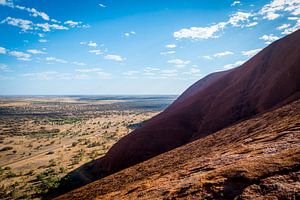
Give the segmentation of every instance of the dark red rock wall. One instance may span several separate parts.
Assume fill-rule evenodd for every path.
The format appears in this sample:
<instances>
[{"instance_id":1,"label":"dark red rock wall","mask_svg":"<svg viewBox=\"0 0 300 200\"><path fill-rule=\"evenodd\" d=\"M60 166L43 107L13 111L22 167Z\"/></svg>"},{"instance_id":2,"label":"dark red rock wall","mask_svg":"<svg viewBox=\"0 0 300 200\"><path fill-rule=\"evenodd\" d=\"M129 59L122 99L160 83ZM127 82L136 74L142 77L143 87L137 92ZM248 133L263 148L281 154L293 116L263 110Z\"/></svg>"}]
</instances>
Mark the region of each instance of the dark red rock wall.
<instances>
[{"instance_id":1,"label":"dark red rock wall","mask_svg":"<svg viewBox=\"0 0 300 200\"><path fill-rule=\"evenodd\" d=\"M187 90L171 105L163 112L139 128L123 138L113 146L105 156L97 161L93 168L93 173L98 177L112 173L145 160L162 153L222 129L234 123L241 121L268 110L290 102L300 97L300 30L280 40L275 42L263 50L240 67L228 71L215 73L208 76L198 81Z\"/></svg>"}]
</instances>

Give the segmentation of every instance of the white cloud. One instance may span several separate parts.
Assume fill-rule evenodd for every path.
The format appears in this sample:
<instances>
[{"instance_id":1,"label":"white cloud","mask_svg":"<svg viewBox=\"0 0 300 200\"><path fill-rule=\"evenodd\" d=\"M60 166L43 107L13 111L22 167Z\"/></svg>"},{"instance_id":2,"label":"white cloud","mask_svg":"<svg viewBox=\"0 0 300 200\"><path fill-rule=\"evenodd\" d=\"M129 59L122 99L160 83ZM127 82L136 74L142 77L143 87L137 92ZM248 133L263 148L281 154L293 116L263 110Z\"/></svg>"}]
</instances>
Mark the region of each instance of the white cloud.
<instances>
[{"instance_id":1,"label":"white cloud","mask_svg":"<svg viewBox=\"0 0 300 200\"><path fill-rule=\"evenodd\" d=\"M211 60L214 58L225 57L223 56L233 55L234 53L230 51L226 51L222 52L216 53L215 54L211 56L207 55L203 56L204 59Z\"/></svg>"},{"instance_id":2,"label":"white cloud","mask_svg":"<svg viewBox=\"0 0 300 200\"><path fill-rule=\"evenodd\" d=\"M45 20L53 22L54 24L45 23L41 23L35 24L32 21L28 20L21 19L10 17L8 17L0 22L3 24L4 23L21 28L22 31L33 30L43 30L44 32L48 32L52 30L68 30L68 27L62 26L64 25L59 25L60 21L54 19L50 19L50 17L44 12L38 11L37 9L33 8L29 8L22 6L13 4L13 1L5 0L0 0L0 5L7 6L11 8L26 11L30 13L30 16L36 17L40 17ZM87 28L90 26L86 25L82 25L82 22L77 22L70 20L69 20L64 23L66 24L73 28L74 27L78 27Z\"/></svg>"},{"instance_id":3,"label":"white cloud","mask_svg":"<svg viewBox=\"0 0 300 200\"><path fill-rule=\"evenodd\" d=\"M52 29L55 30L67 30L70 28L61 25L55 24L41 23L43 24L38 23L40 24L36 24L36 28L37 27L42 29L42 31L47 32L51 31Z\"/></svg>"},{"instance_id":4,"label":"white cloud","mask_svg":"<svg viewBox=\"0 0 300 200\"><path fill-rule=\"evenodd\" d=\"M222 68L227 69L231 69L235 67L237 67L243 64L245 61L238 61L232 64L228 64L223 66L225 67Z\"/></svg>"},{"instance_id":5,"label":"white cloud","mask_svg":"<svg viewBox=\"0 0 300 200\"><path fill-rule=\"evenodd\" d=\"M168 60L167 63L172 64L179 68L183 67L190 63L190 61L186 60L188 61L186 61L179 59L171 59L173 60Z\"/></svg>"},{"instance_id":6,"label":"white cloud","mask_svg":"<svg viewBox=\"0 0 300 200\"><path fill-rule=\"evenodd\" d=\"M61 59L54 57L48 57L47 56L46 61L52 61L65 64L68 63L68 62L62 59Z\"/></svg>"},{"instance_id":7,"label":"white cloud","mask_svg":"<svg viewBox=\"0 0 300 200\"><path fill-rule=\"evenodd\" d=\"M100 50L98 49L94 50L89 50L89 53L92 53L96 55L100 55L104 53Z\"/></svg>"},{"instance_id":8,"label":"white cloud","mask_svg":"<svg viewBox=\"0 0 300 200\"><path fill-rule=\"evenodd\" d=\"M234 53L230 51L223 51L225 52L220 52L213 55L215 57L221 57L229 55L233 55Z\"/></svg>"},{"instance_id":9,"label":"white cloud","mask_svg":"<svg viewBox=\"0 0 300 200\"><path fill-rule=\"evenodd\" d=\"M131 76L139 73L139 71L133 70L125 72L122 74L129 76Z\"/></svg>"},{"instance_id":10,"label":"white cloud","mask_svg":"<svg viewBox=\"0 0 300 200\"><path fill-rule=\"evenodd\" d=\"M39 11L34 8L28 8L23 6L15 5L14 6L13 1L9 0L0 0L0 5L7 6L11 8L15 8L20 10L24 10L30 13L31 16L36 17L41 17L43 19L48 21L50 19L48 15L46 13L42 12Z\"/></svg>"},{"instance_id":11,"label":"white cloud","mask_svg":"<svg viewBox=\"0 0 300 200\"><path fill-rule=\"evenodd\" d=\"M172 68L170 69L162 69L154 67L147 67L141 70L142 71L133 70L127 71L122 74L127 78L132 79L144 78L151 79L193 79L193 78L201 76L200 70L197 65L193 65L193 67L185 70L180 70Z\"/></svg>"},{"instance_id":12,"label":"white cloud","mask_svg":"<svg viewBox=\"0 0 300 200\"><path fill-rule=\"evenodd\" d=\"M291 26L291 24L284 24L276 28L278 30L282 30L287 28Z\"/></svg>"},{"instance_id":13,"label":"white cloud","mask_svg":"<svg viewBox=\"0 0 300 200\"><path fill-rule=\"evenodd\" d=\"M109 60L118 61L116 62L121 62L127 59L122 57L119 55L115 55L112 54L104 56L105 59Z\"/></svg>"},{"instance_id":14,"label":"white cloud","mask_svg":"<svg viewBox=\"0 0 300 200\"><path fill-rule=\"evenodd\" d=\"M299 7L293 11L292 14L295 15L300 15L300 7Z\"/></svg>"},{"instance_id":15,"label":"white cloud","mask_svg":"<svg viewBox=\"0 0 300 200\"><path fill-rule=\"evenodd\" d=\"M136 32L135 31L131 31L129 32L125 32L124 35L126 37L133 36L131 35L136 35Z\"/></svg>"},{"instance_id":16,"label":"white cloud","mask_svg":"<svg viewBox=\"0 0 300 200\"><path fill-rule=\"evenodd\" d=\"M5 23L10 25L18 27L23 31L25 32L29 30L41 30L45 32L48 32L52 30L67 30L70 28L60 25L56 24L42 23L34 24L32 21L28 20L21 19L9 17L7 17L7 18L1 21L0 23L3 24Z\"/></svg>"},{"instance_id":17,"label":"white cloud","mask_svg":"<svg viewBox=\"0 0 300 200\"><path fill-rule=\"evenodd\" d=\"M99 45L95 42L91 41L87 42L80 42L81 45L84 45L92 47L96 47Z\"/></svg>"},{"instance_id":18,"label":"white cloud","mask_svg":"<svg viewBox=\"0 0 300 200\"><path fill-rule=\"evenodd\" d=\"M178 71L175 69L167 69L165 70L161 70L160 72L160 76L161 78L176 77L178 76Z\"/></svg>"},{"instance_id":19,"label":"white cloud","mask_svg":"<svg viewBox=\"0 0 300 200\"><path fill-rule=\"evenodd\" d=\"M260 11L259 10L259 14L263 15L263 17L264 19L273 20L281 16L283 12L287 12L290 14L295 15L299 15L300 13L300 1L298 0L273 0L268 4L264 5Z\"/></svg>"},{"instance_id":20,"label":"white cloud","mask_svg":"<svg viewBox=\"0 0 300 200\"><path fill-rule=\"evenodd\" d=\"M266 15L264 17L264 18L269 20L273 20L279 17L280 15L276 13L270 12L266 13Z\"/></svg>"},{"instance_id":21,"label":"white cloud","mask_svg":"<svg viewBox=\"0 0 300 200\"><path fill-rule=\"evenodd\" d=\"M77 22L70 20L66 21L63 23L66 24L72 27L74 27L78 26L81 22Z\"/></svg>"},{"instance_id":22,"label":"white cloud","mask_svg":"<svg viewBox=\"0 0 300 200\"><path fill-rule=\"evenodd\" d=\"M16 18L8 17L7 18L1 21L0 23L2 24L7 23L7 24L21 28L22 31L32 30L33 29L33 25L34 25L32 21L20 19Z\"/></svg>"},{"instance_id":23,"label":"white cloud","mask_svg":"<svg viewBox=\"0 0 300 200\"><path fill-rule=\"evenodd\" d=\"M158 71L161 69L154 67L146 67L144 70L144 72L148 73L149 72Z\"/></svg>"},{"instance_id":24,"label":"white cloud","mask_svg":"<svg viewBox=\"0 0 300 200\"><path fill-rule=\"evenodd\" d=\"M251 13L242 12L238 12L230 16L230 18L228 22L226 23L228 23L235 27L243 27L245 22L249 22L249 18L254 15Z\"/></svg>"},{"instance_id":25,"label":"white cloud","mask_svg":"<svg viewBox=\"0 0 300 200\"><path fill-rule=\"evenodd\" d=\"M230 5L233 6L238 5L242 3L239 1L235 1Z\"/></svg>"},{"instance_id":26,"label":"white cloud","mask_svg":"<svg viewBox=\"0 0 300 200\"><path fill-rule=\"evenodd\" d=\"M27 8L23 6L22 6L17 5L13 7L21 10L24 10L32 14L31 15L31 16L38 17L40 17L47 21L50 19L48 15L46 13L38 11L34 8Z\"/></svg>"},{"instance_id":27,"label":"white cloud","mask_svg":"<svg viewBox=\"0 0 300 200\"><path fill-rule=\"evenodd\" d=\"M268 35L264 35L259 38L260 39L264 40L265 42L265 44L269 44L273 42L274 41L278 40L280 38L277 36L275 36L272 34Z\"/></svg>"},{"instance_id":28,"label":"white cloud","mask_svg":"<svg viewBox=\"0 0 300 200\"><path fill-rule=\"evenodd\" d=\"M176 48L176 44L168 44L164 47L168 48L172 48L170 49L175 48Z\"/></svg>"},{"instance_id":29,"label":"white cloud","mask_svg":"<svg viewBox=\"0 0 300 200\"><path fill-rule=\"evenodd\" d=\"M166 78L166 76L170 76L171 75L167 75L163 77L162 76L162 75L167 74L175 74L177 73L177 70L176 69L172 69L162 70L160 68L154 67L147 67L143 69L143 71L142 75L143 75L148 78L153 79L157 79ZM174 75L176 76L178 75Z\"/></svg>"},{"instance_id":30,"label":"white cloud","mask_svg":"<svg viewBox=\"0 0 300 200\"><path fill-rule=\"evenodd\" d=\"M34 54L46 54L46 53L40 50L34 49L30 49L26 51L29 53Z\"/></svg>"},{"instance_id":31,"label":"white cloud","mask_svg":"<svg viewBox=\"0 0 300 200\"><path fill-rule=\"evenodd\" d=\"M26 77L33 80L46 80L59 79L68 80L72 78L69 73L61 73L54 71L44 71L46 72L29 73L21 74L21 76Z\"/></svg>"},{"instance_id":32,"label":"white cloud","mask_svg":"<svg viewBox=\"0 0 300 200\"><path fill-rule=\"evenodd\" d=\"M293 26L289 27L288 27L282 31L284 32L280 33L285 35L288 34L289 34L299 29L300 29L300 18L295 18L297 19L291 19L296 21L296 22Z\"/></svg>"},{"instance_id":33,"label":"white cloud","mask_svg":"<svg viewBox=\"0 0 300 200\"><path fill-rule=\"evenodd\" d=\"M63 23L65 24L72 28L89 28L89 25L86 25L79 21L80 22L77 22L72 20L68 20Z\"/></svg>"},{"instance_id":34,"label":"white cloud","mask_svg":"<svg viewBox=\"0 0 300 200\"><path fill-rule=\"evenodd\" d=\"M196 76L200 76L201 74L200 75L201 70L197 68L193 68L195 67L192 68L187 71L183 72L183 74Z\"/></svg>"},{"instance_id":35,"label":"white cloud","mask_svg":"<svg viewBox=\"0 0 300 200\"><path fill-rule=\"evenodd\" d=\"M176 52L174 51L165 51L167 52L162 52L159 54L163 55L167 55L174 54Z\"/></svg>"},{"instance_id":36,"label":"white cloud","mask_svg":"<svg viewBox=\"0 0 300 200\"><path fill-rule=\"evenodd\" d=\"M99 3L98 5L103 8L106 8L106 5Z\"/></svg>"},{"instance_id":37,"label":"white cloud","mask_svg":"<svg viewBox=\"0 0 300 200\"><path fill-rule=\"evenodd\" d=\"M177 39L181 39L185 38L192 39L204 39L215 38L219 37L214 34L224 29L227 23L223 22L218 23L218 24L207 27L197 27L185 28L178 31L174 32L173 36Z\"/></svg>"},{"instance_id":38,"label":"white cloud","mask_svg":"<svg viewBox=\"0 0 300 200\"><path fill-rule=\"evenodd\" d=\"M210 60L213 59L211 58L213 57L207 55L202 57L205 59Z\"/></svg>"},{"instance_id":39,"label":"white cloud","mask_svg":"<svg viewBox=\"0 0 300 200\"><path fill-rule=\"evenodd\" d=\"M75 61L71 63L79 66L85 66L86 64L82 62L79 62Z\"/></svg>"},{"instance_id":40,"label":"white cloud","mask_svg":"<svg viewBox=\"0 0 300 200\"><path fill-rule=\"evenodd\" d=\"M91 41L86 45L93 47L97 47L98 46L96 42Z\"/></svg>"},{"instance_id":41,"label":"white cloud","mask_svg":"<svg viewBox=\"0 0 300 200\"><path fill-rule=\"evenodd\" d=\"M252 50L246 51L242 51L242 55L244 55L250 57L254 56L255 55L263 49L254 49Z\"/></svg>"},{"instance_id":42,"label":"white cloud","mask_svg":"<svg viewBox=\"0 0 300 200\"><path fill-rule=\"evenodd\" d=\"M296 17L288 17L288 20L298 20L300 18Z\"/></svg>"},{"instance_id":43,"label":"white cloud","mask_svg":"<svg viewBox=\"0 0 300 200\"><path fill-rule=\"evenodd\" d=\"M41 43L46 43L48 41L45 39L39 39L38 41Z\"/></svg>"},{"instance_id":44,"label":"white cloud","mask_svg":"<svg viewBox=\"0 0 300 200\"><path fill-rule=\"evenodd\" d=\"M173 33L174 39L191 39L195 40L202 39L218 38L220 36L216 34L221 31L225 28L229 26L244 28L245 27L251 27L255 26L259 23L253 20L265 19L269 20L273 20L285 14L288 15L296 15L294 16L300 15L300 0L273 0L268 4L264 5L258 12L242 12L240 11L230 15L229 20L224 22L220 22L210 26L204 27L193 27L180 29L180 30ZM282 34L287 34L295 31L298 26L295 25L294 27L283 31ZM288 19L297 18L289 16Z\"/></svg>"},{"instance_id":45,"label":"white cloud","mask_svg":"<svg viewBox=\"0 0 300 200\"><path fill-rule=\"evenodd\" d=\"M86 72L84 73L91 72L98 72L103 70L100 68L85 68L83 69L77 69L74 71L79 72Z\"/></svg>"},{"instance_id":46,"label":"white cloud","mask_svg":"<svg viewBox=\"0 0 300 200\"><path fill-rule=\"evenodd\" d=\"M96 74L98 78L103 79L110 79L112 78L110 73L108 73L101 70L103 69L99 68L81 68L83 69L78 69L74 70L77 72L84 73L91 73ZM85 75L84 74L82 78L86 79Z\"/></svg>"},{"instance_id":47,"label":"white cloud","mask_svg":"<svg viewBox=\"0 0 300 200\"><path fill-rule=\"evenodd\" d=\"M9 54L10 55L15 57L19 60L26 61L30 61L31 59L30 60L31 55L23 52L15 51L10 51Z\"/></svg>"},{"instance_id":48,"label":"white cloud","mask_svg":"<svg viewBox=\"0 0 300 200\"><path fill-rule=\"evenodd\" d=\"M168 69L164 70L161 70L162 73L171 74L171 73L175 73L179 72L175 69Z\"/></svg>"},{"instance_id":49,"label":"white cloud","mask_svg":"<svg viewBox=\"0 0 300 200\"><path fill-rule=\"evenodd\" d=\"M193 40L202 39L216 38L220 37L215 34L222 30L227 26L230 25L237 27L252 26L257 25L252 22L250 22L250 18L255 15L251 13L242 12L238 12L236 13L231 15L228 21L226 22L220 22L214 25L206 27L197 27L185 28L180 30L173 33L173 36L177 39L184 39L182 38L191 39L195 39Z\"/></svg>"},{"instance_id":50,"label":"white cloud","mask_svg":"<svg viewBox=\"0 0 300 200\"><path fill-rule=\"evenodd\" d=\"M4 64L0 63L0 71L2 71L6 72L10 71L6 64Z\"/></svg>"},{"instance_id":51,"label":"white cloud","mask_svg":"<svg viewBox=\"0 0 300 200\"><path fill-rule=\"evenodd\" d=\"M13 6L13 4L11 0L0 0L0 5L7 6Z\"/></svg>"},{"instance_id":52,"label":"white cloud","mask_svg":"<svg viewBox=\"0 0 300 200\"><path fill-rule=\"evenodd\" d=\"M78 27L82 28L87 29L91 27L89 24L85 24L78 26Z\"/></svg>"},{"instance_id":53,"label":"white cloud","mask_svg":"<svg viewBox=\"0 0 300 200\"><path fill-rule=\"evenodd\" d=\"M84 66L86 65L85 63L76 61L70 62L63 59L58 58L54 57L46 57L46 58L45 60L51 63L47 63L49 64L53 64L50 62L55 62L65 64L69 63L72 64L80 66Z\"/></svg>"},{"instance_id":54,"label":"white cloud","mask_svg":"<svg viewBox=\"0 0 300 200\"><path fill-rule=\"evenodd\" d=\"M43 71L45 72L41 72L29 73L21 74L22 77L24 77L28 78L32 80L51 80L56 79L69 80L73 79L78 80L83 80L88 79L91 77L89 75L83 74L77 74L63 73L55 71ZM95 69L85 69L79 70L81 69L75 70L78 72L94 72L97 77L101 79L111 79L111 74L101 71L101 69L97 68L93 68Z\"/></svg>"},{"instance_id":55,"label":"white cloud","mask_svg":"<svg viewBox=\"0 0 300 200\"><path fill-rule=\"evenodd\" d=\"M247 27L252 27L257 25L259 23L257 22L251 22L251 23L244 25Z\"/></svg>"},{"instance_id":56,"label":"white cloud","mask_svg":"<svg viewBox=\"0 0 300 200\"><path fill-rule=\"evenodd\" d=\"M60 23L62 22L55 19L51 19L50 21L54 23Z\"/></svg>"},{"instance_id":57,"label":"white cloud","mask_svg":"<svg viewBox=\"0 0 300 200\"><path fill-rule=\"evenodd\" d=\"M135 70L131 70L131 71L124 72L123 75L124 75L128 78L134 79L132 78L138 78L138 76L136 75L140 74L140 72Z\"/></svg>"},{"instance_id":58,"label":"white cloud","mask_svg":"<svg viewBox=\"0 0 300 200\"><path fill-rule=\"evenodd\" d=\"M6 48L2 47L0 47L0 54L6 54Z\"/></svg>"}]
</instances>

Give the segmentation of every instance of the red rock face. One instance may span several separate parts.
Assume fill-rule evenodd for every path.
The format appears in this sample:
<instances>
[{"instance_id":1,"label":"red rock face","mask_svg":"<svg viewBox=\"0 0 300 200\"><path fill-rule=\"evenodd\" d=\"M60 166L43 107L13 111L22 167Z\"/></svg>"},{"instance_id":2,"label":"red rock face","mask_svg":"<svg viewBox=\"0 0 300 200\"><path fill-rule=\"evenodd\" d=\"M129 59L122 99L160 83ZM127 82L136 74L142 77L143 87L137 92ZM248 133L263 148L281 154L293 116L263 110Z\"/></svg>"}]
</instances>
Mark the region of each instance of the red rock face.
<instances>
[{"instance_id":1,"label":"red rock face","mask_svg":"<svg viewBox=\"0 0 300 200\"><path fill-rule=\"evenodd\" d=\"M255 199L299 199L300 183L300 104L300 99L289 104L243 121L175 149L152 158L148 160L96 181L59 197L57 199L87 200L92 199L110 200L155 199L216 199L220 200L235 199L250 200Z\"/></svg>"},{"instance_id":2,"label":"red rock face","mask_svg":"<svg viewBox=\"0 0 300 200\"><path fill-rule=\"evenodd\" d=\"M281 106L299 98L300 94L300 30L280 40L273 43L241 66L231 70L212 74L200 80L183 93L178 99L163 112L116 143L103 158L99 159L93 167L93 173L98 177L115 172L192 141L202 137L206 136L240 121L247 119L255 115Z\"/></svg>"}]
</instances>

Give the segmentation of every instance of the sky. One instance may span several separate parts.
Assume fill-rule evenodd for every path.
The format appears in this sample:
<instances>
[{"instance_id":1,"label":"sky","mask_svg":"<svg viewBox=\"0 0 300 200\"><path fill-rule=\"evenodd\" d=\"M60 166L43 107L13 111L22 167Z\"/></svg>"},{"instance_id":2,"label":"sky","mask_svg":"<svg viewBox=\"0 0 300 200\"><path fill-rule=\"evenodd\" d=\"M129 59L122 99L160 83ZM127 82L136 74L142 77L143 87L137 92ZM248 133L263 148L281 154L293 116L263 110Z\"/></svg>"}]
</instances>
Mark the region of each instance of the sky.
<instances>
[{"instance_id":1,"label":"sky","mask_svg":"<svg viewBox=\"0 0 300 200\"><path fill-rule=\"evenodd\" d=\"M180 94L196 81L213 72L231 69L242 64L272 42L281 38L295 31L300 28L300 0L209 0L75 0L0 0L0 95L111 95Z\"/></svg>"}]
</instances>

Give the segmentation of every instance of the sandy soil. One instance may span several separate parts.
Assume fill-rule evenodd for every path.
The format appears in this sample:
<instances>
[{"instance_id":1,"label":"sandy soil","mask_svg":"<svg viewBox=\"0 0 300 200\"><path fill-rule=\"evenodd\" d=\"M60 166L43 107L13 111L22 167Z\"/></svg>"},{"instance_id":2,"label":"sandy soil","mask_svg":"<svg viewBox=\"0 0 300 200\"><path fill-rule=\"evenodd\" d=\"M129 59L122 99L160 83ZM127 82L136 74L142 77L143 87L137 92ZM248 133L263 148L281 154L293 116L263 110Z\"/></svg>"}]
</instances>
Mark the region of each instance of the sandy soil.
<instances>
[{"instance_id":1,"label":"sandy soil","mask_svg":"<svg viewBox=\"0 0 300 200\"><path fill-rule=\"evenodd\" d=\"M116 100L90 101L81 101L74 99L65 99L27 98L25 99L14 99L9 102L7 99L0 99L0 180L0 197L3 199L14 199L18 198L25 199L39 198L48 190L52 183L52 178L61 178L69 172L86 163L100 157L105 154L112 145L122 137L130 132L129 125L142 122L150 118L159 112L139 109L131 110L119 108L118 105L114 110L113 103L125 102Z\"/></svg>"}]
</instances>

